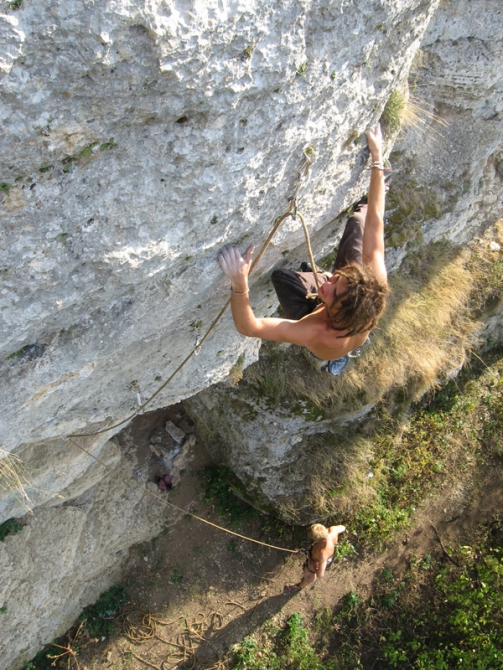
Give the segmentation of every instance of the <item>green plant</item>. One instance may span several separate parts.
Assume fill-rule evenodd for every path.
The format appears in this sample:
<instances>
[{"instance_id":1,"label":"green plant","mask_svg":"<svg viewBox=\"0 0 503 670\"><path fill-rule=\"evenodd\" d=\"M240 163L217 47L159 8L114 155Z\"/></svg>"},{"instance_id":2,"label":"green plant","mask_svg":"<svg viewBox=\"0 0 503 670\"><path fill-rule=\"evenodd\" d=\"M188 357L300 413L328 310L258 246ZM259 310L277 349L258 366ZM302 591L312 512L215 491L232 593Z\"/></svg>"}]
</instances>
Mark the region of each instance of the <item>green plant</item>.
<instances>
[{"instance_id":1,"label":"green plant","mask_svg":"<svg viewBox=\"0 0 503 670\"><path fill-rule=\"evenodd\" d=\"M352 590L345 595L343 599L343 610L347 612L351 611L358 607L362 603L356 591Z\"/></svg>"},{"instance_id":2,"label":"green plant","mask_svg":"<svg viewBox=\"0 0 503 670\"><path fill-rule=\"evenodd\" d=\"M254 44L243 50L242 55L243 60L247 60L251 59L254 50L256 45Z\"/></svg>"},{"instance_id":3,"label":"green plant","mask_svg":"<svg viewBox=\"0 0 503 670\"><path fill-rule=\"evenodd\" d=\"M338 72L334 71L330 74L330 79L333 80L335 80L337 77L337 73Z\"/></svg>"},{"instance_id":4,"label":"green plant","mask_svg":"<svg viewBox=\"0 0 503 670\"><path fill-rule=\"evenodd\" d=\"M303 77L306 75L307 71L307 64L308 63L304 62L299 67L296 72L296 76L299 77Z\"/></svg>"},{"instance_id":5,"label":"green plant","mask_svg":"<svg viewBox=\"0 0 503 670\"><path fill-rule=\"evenodd\" d=\"M52 165L48 165L40 167L39 170L40 173L44 173L48 172L53 169L54 166L51 164Z\"/></svg>"},{"instance_id":6,"label":"green plant","mask_svg":"<svg viewBox=\"0 0 503 670\"><path fill-rule=\"evenodd\" d=\"M201 475L206 484L206 488L204 501L208 504L213 504L219 515L230 520L233 523L238 524L257 517L258 513L255 509L243 501L236 495L234 487L229 483L232 476L231 471L226 468L218 466L210 466L205 468L201 471Z\"/></svg>"},{"instance_id":7,"label":"green plant","mask_svg":"<svg viewBox=\"0 0 503 670\"><path fill-rule=\"evenodd\" d=\"M93 153L93 148L98 144L97 142L93 142L87 146L80 151L78 155L78 158L84 159L88 159L93 156L94 152ZM114 148L112 147L107 147L110 148Z\"/></svg>"},{"instance_id":8,"label":"green plant","mask_svg":"<svg viewBox=\"0 0 503 670\"><path fill-rule=\"evenodd\" d=\"M244 356L245 355L241 354L236 362L229 372L229 381L230 385L234 386L239 383L239 382L243 377Z\"/></svg>"},{"instance_id":9,"label":"green plant","mask_svg":"<svg viewBox=\"0 0 503 670\"><path fill-rule=\"evenodd\" d=\"M9 4L9 8L14 11L20 9L22 5L23 0L12 0Z\"/></svg>"},{"instance_id":10,"label":"green plant","mask_svg":"<svg viewBox=\"0 0 503 670\"><path fill-rule=\"evenodd\" d=\"M25 665L21 670L53 670L54 667L52 659L48 657L50 654L52 655L56 649L52 644L47 644L41 651L36 654L34 658Z\"/></svg>"},{"instance_id":11,"label":"green plant","mask_svg":"<svg viewBox=\"0 0 503 670\"><path fill-rule=\"evenodd\" d=\"M210 223L210 224L214 225L218 223L218 217L215 215L211 218Z\"/></svg>"},{"instance_id":12,"label":"green plant","mask_svg":"<svg viewBox=\"0 0 503 670\"><path fill-rule=\"evenodd\" d=\"M302 615L293 612L282 629L271 624L265 626L266 640L259 646L253 637L248 637L235 647L230 656L231 668L239 670L334 670L338 667L333 660L329 658L323 653L318 653L314 647L310 644L308 632L305 627Z\"/></svg>"},{"instance_id":13,"label":"green plant","mask_svg":"<svg viewBox=\"0 0 503 670\"><path fill-rule=\"evenodd\" d=\"M0 182L0 192L2 192L8 195L12 187L11 184L10 184L6 182Z\"/></svg>"},{"instance_id":14,"label":"green plant","mask_svg":"<svg viewBox=\"0 0 503 670\"><path fill-rule=\"evenodd\" d=\"M74 156L67 156L62 159L62 163L64 167L62 172L66 173L70 172L70 171L73 166L73 163L78 159Z\"/></svg>"},{"instance_id":15,"label":"green plant","mask_svg":"<svg viewBox=\"0 0 503 670\"><path fill-rule=\"evenodd\" d=\"M381 117L380 122L384 133L391 134L395 133L400 129L402 113L405 107L405 96L399 91L394 89L391 93L386 104Z\"/></svg>"},{"instance_id":16,"label":"green plant","mask_svg":"<svg viewBox=\"0 0 503 670\"><path fill-rule=\"evenodd\" d=\"M480 546L476 547L464 546L458 552L459 568L451 564L442 566L437 570L426 600L414 608L414 622L413 627L406 617L401 618L401 628L381 636L383 654L393 667L406 658L410 665L424 670L440 670L444 668L461 667L489 670L503 667L503 552L501 547Z\"/></svg>"},{"instance_id":17,"label":"green plant","mask_svg":"<svg viewBox=\"0 0 503 670\"><path fill-rule=\"evenodd\" d=\"M180 572L178 567L174 567L173 573L170 579L171 583L178 584L182 582L183 576Z\"/></svg>"},{"instance_id":18,"label":"green plant","mask_svg":"<svg viewBox=\"0 0 503 670\"><path fill-rule=\"evenodd\" d=\"M16 519L12 518L0 524L0 541L4 541L7 536L13 534L19 533L23 528L22 524L19 523Z\"/></svg>"},{"instance_id":19,"label":"green plant","mask_svg":"<svg viewBox=\"0 0 503 670\"><path fill-rule=\"evenodd\" d=\"M0 607L0 614L4 614L7 613L7 607L4 603L4 605L1 606L3 607Z\"/></svg>"},{"instance_id":20,"label":"green plant","mask_svg":"<svg viewBox=\"0 0 503 670\"><path fill-rule=\"evenodd\" d=\"M60 233L58 236L59 239L62 245L65 246L67 241L68 233Z\"/></svg>"},{"instance_id":21,"label":"green plant","mask_svg":"<svg viewBox=\"0 0 503 670\"><path fill-rule=\"evenodd\" d=\"M119 584L112 587L102 594L98 600L92 605L86 607L80 616L78 621L82 622L92 637L98 637L107 636L116 631L115 621L121 608L128 602L129 596L124 586Z\"/></svg>"},{"instance_id":22,"label":"green plant","mask_svg":"<svg viewBox=\"0 0 503 670\"><path fill-rule=\"evenodd\" d=\"M22 348L15 351L10 354L6 357L6 360L11 360L22 357L24 355L25 351L25 347L22 347Z\"/></svg>"},{"instance_id":23,"label":"green plant","mask_svg":"<svg viewBox=\"0 0 503 670\"><path fill-rule=\"evenodd\" d=\"M110 138L108 142L102 143L99 148L100 151L111 150L118 146L113 137L111 138Z\"/></svg>"}]
</instances>

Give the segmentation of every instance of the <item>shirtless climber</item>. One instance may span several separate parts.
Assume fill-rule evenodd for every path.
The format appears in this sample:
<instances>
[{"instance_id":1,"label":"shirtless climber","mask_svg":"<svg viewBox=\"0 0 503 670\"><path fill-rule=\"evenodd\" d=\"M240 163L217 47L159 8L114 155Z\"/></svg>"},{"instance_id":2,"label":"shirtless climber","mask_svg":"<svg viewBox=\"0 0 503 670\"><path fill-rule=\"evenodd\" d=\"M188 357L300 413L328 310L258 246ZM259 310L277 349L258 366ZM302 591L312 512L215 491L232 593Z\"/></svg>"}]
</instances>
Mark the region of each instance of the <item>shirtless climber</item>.
<instances>
[{"instance_id":1,"label":"shirtless climber","mask_svg":"<svg viewBox=\"0 0 503 670\"><path fill-rule=\"evenodd\" d=\"M238 332L246 336L291 343L305 347L318 358L332 363L347 362L347 354L363 344L384 310L388 291L386 270L384 260L384 211L385 193L381 130L379 124L366 135L372 161L370 185L366 204L360 203L349 219L342 237L331 277L318 273L320 288L316 286L313 272L295 272L291 270L275 270L271 278L286 318L256 318L249 302L248 278L254 247L248 247L243 258L235 245L224 246L218 257L222 270L231 280L231 305L234 322Z\"/></svg>"},{"instance_id":2,"label":"shirtless climber","mask_svg":"<svg viewBox=\"0 0 503 670\"><path fill-rule=\"evenodd\" d=\"M285 591L292 593L297 592L324 576L326 568L332 562L335 546L337 543L339 534L345 531L344 525L332 526L328 529L321 524L313 524L308 531L308 535L312 541L308 551L308 556L303 566L304 571L302 580L296 584L285 584Z\"/></svg>"}]
</instances>

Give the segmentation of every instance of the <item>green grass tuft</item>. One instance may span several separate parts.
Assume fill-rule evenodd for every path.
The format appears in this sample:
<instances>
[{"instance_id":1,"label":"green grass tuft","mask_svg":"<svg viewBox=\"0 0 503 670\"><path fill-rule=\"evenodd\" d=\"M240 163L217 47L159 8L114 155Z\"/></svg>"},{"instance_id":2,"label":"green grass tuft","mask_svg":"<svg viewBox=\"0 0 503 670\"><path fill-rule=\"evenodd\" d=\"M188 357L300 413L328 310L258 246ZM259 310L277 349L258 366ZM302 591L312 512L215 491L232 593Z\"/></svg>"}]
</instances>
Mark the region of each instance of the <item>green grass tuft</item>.
<instances>
[{"instance_id":1,"label":"green grass tuft","mask_svg":"<svg viewBox=\"0 0 503 670\"><path fill-rule=\"evenodd\" d=\"M101 595L99 599L92 605L85 608L78 621L83 622L91 637L98 637L107 636L117 631L114 619L118 616L120 609L129 601L129 596L124 586L119 584L112 587Z\"/></svg>"},{"instance_id":2,"label":"green grass tuft","mask_svg":"<svg viewBox=\"0 0 503 670\"><path fill-rule=\"evenodd\" d=\"M390 95L387 102L380 120L383 132L388 135L396 133L400 129L401 123L401 116L405 106L405 97L399 90L393 90Z\"/></svg>"},{"instance_id":3,"label":"green grass tuft","mask_svg":"<svg viewBox=\"0 0 503 670\"><path fill-rule=\"evenodd\" d=\"M308 632L305 626L302 615L293 612L282 629L270 623L266 629L266 634L259 645L253 636L248 637L235 647L230 656L230 667L235 670L334 670L338 668L334 661L317 652L310 642Z\"/></svg>"}]
</instances>

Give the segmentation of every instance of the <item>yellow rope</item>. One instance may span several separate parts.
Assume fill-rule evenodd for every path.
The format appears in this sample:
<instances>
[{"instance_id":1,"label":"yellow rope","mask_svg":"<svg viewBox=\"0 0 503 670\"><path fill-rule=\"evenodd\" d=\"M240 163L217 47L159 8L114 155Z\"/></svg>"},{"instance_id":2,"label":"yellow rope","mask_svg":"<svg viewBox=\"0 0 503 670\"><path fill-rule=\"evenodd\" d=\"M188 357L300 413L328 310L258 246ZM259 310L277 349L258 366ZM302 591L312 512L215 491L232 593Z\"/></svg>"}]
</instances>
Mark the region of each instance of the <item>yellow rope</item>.
<instances>
[{"instance_id":1,"label":"yellow rope","mask_svg":"<svg viewBox=\"0 0 503 670\"><path fill-rule=\"evenodd\" d=\"M175 647L176 651L167 651L167 655L159 667L130 650L136 659L157 670L161 670L171 657L179 656L173 659L173 663L186 662L192 660L194 668L197 662L197 648L203 643L208 644L218 654L213 644L205 635L209 630L218 631L223 628L224 619L233 613L233 611L223 614L220 610L213 610L207 614L200 612L189 622L184 614L171 621L164 621L156 615L133 609L125 610L123 614L123 630L126 637L134 644L139 644L155 638L167 646ZM176 634L176 642L167 640L159 635L157 625L170 626L181 619L185 620L184 632ZM241 608L244 612L248 611L242 604L232 601L227 601L220 607L232 606ZM217 661L217 665L212 665L213 668L226 667L226 665L219 666ZM233 617L230 621L234 621L237 617Z\"/></svg>"},{"instance_id":2,"label":"yellow rope","mask_svg":"<svg viewBox=\"0 0 503 670\"><path fill-rule=\"evenodd\" d=\"M135 417L165 388L195 353L196 349L193 349L180 364L166 381L132 414L120 422L94 432L81 434L70 434L65 438L112 473L111 468L106 464L72 439L78 437L91 437L117 428ZM249 269L251 273L262 257L276 232L285 219L290 216L294 217L299 216L305 234L308 251L317 287L320 288L310 243L309 234L303 216L295 209L295 201L293 201L291 209L276 219L271 231ZM134 482L135 486L165 504L204 523L227 533L248 541L277 550L295 554L296 551L268 544L240 534L218 525L183 509ZM230 303L231 298L229 298L199 343L197 349L202 346L221 318Z\"/></svg>"}]
</instances>

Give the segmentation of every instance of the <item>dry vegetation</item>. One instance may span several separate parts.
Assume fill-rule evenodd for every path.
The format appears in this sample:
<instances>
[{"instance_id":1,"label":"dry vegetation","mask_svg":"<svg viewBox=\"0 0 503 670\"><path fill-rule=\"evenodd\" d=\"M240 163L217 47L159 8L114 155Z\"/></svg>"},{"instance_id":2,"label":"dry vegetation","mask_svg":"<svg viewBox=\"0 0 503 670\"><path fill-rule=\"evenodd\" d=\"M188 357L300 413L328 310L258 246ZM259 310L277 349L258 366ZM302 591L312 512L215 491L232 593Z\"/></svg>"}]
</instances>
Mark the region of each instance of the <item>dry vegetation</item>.
<instances>
[{"instance_id":1,"label":"dry vegetation","mask_svg":"<svg viewBox=\"0 0 503 670\"><path fill-rule=\"evenodd\" d=\"M31 512L30 500L26 490L31 486L25 475L24 468L22 461L14 455L8 452L4 449L0 447L0 488L13 496L22 508L27 512Z\"/></svg>"}]
</instances>

